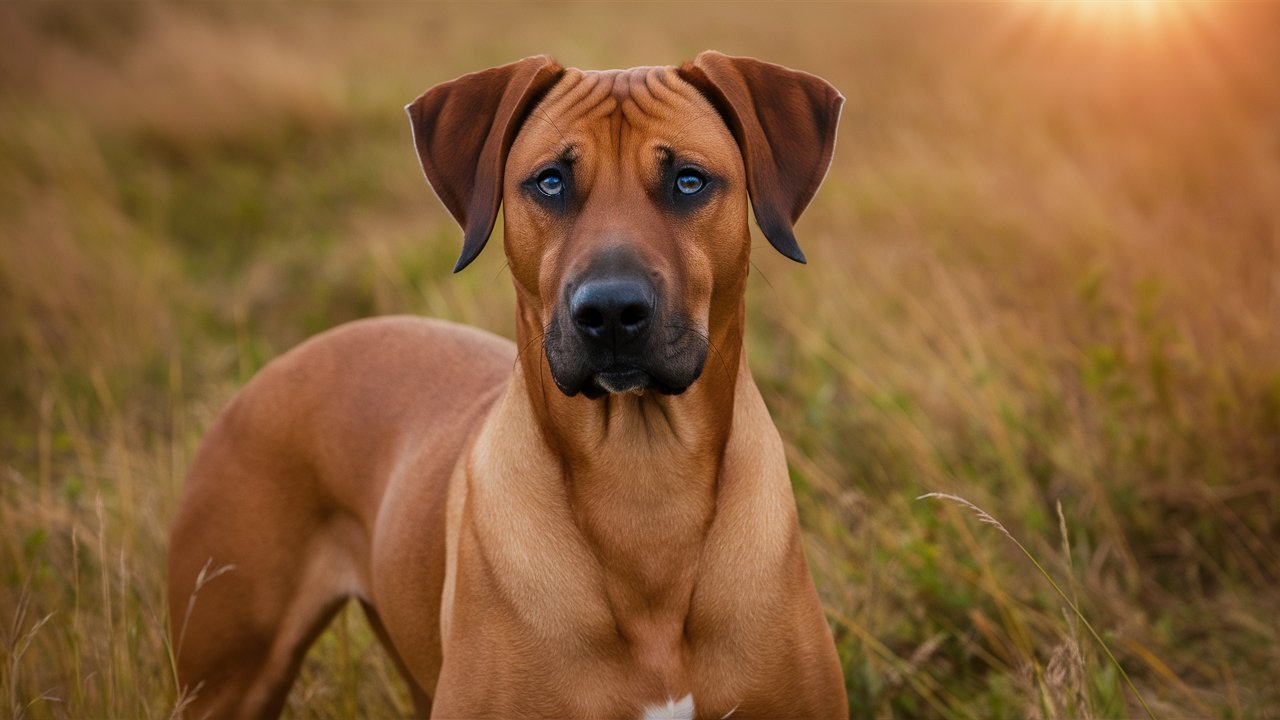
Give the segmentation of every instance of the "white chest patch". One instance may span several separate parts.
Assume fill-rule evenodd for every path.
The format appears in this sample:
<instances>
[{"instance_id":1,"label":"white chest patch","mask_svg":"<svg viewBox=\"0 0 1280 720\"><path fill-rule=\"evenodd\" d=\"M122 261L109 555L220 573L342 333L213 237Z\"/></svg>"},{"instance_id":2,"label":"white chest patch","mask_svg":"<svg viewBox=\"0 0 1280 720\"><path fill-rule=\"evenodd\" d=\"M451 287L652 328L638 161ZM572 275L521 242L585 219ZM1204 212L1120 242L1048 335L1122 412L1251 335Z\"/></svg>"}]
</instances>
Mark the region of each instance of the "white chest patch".
<instances>
[{"instance_id":1,"label":"white chest patch","mask_svg":"<svg viewBox=\"0 0 1280 720\"><path fill-rule=\"evenodd\" d=\"M678 700L670 700L663 706L649 706L645 710L641 720L693 720L695 715L693 696L689 694Z\"/></svg>"}]
</instances>

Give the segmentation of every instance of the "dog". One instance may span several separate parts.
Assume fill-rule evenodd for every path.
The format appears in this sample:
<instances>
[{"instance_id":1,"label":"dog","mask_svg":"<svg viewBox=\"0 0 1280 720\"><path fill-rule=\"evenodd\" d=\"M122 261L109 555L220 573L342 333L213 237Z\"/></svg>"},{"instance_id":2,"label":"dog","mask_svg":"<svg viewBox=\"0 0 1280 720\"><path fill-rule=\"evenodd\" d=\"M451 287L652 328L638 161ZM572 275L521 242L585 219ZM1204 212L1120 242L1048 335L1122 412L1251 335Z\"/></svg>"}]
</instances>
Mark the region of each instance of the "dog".
<instances>
[{"instance_id":1,"label":"dog","mask_svg":"<svg viewBox=\"0 0 1280 720\"><path fill-rule=\"evenodd\" d=\"M503 205L506 253L516 292L516 343L444 321L396 317L351 322L311 339L265 366L217 417L194 457L170 539L169 594L177 670L192 716L277 716L309 646L345 601L359 599L375 632L408 679L418 713L429 717L756 718L849 716L842 671L805 558L783 448L743 353L744 295L749 265L748 199L763 235L783 256L806 262L792 229L829 170L843 96L821 78L761 61L707 51L683 65L594 72L562 67L549 56L531 57L436 85L407 106L419 161L432 188L465 232L456 273L480 253Z\"/></svg>"}]
</instances>

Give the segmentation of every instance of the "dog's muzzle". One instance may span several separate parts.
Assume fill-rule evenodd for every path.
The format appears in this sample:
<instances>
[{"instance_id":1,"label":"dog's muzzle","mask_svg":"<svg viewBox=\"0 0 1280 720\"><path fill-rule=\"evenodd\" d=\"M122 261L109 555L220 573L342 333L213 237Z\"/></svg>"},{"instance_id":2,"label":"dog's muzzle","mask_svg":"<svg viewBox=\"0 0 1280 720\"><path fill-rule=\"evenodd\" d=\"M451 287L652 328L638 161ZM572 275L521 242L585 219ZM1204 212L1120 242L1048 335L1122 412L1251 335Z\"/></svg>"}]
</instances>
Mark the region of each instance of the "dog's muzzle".
<instances>
[{"instance_id":1,"label":"dog's muzzle","mask_svg":"<svg viewBox=\"0 0 1280 720\"><path fill-rule=\"evenodd\" d=\"M544 340L544 347L553 378L560 390L570 396L582 393L590 398L652 389L667 394L679 394L688 388L701 373L707 350L706 338L677 313L663 309L659 290L650 276L641 271L590 275L569 286L563 295Z\"/></svg>"}]
</instances>

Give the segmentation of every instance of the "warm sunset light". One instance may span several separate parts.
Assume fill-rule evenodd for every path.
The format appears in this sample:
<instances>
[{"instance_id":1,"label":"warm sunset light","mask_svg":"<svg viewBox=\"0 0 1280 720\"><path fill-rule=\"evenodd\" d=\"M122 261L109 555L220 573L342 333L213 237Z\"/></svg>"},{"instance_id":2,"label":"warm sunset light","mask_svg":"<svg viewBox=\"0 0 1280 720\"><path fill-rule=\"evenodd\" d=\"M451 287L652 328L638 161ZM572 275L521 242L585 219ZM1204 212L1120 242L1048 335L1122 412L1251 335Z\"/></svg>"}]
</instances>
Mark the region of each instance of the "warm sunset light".
<instances>
[{"instance_id":1,"label":"warm sunset light","mask_svg":"<svg viewBox=\"0 0 1280 720\"><path fill-rule=\"evenodd\" d=\"M395 717L976 718L1280 718L1280 0L964 0L312 3L70 2L0 1L0 707L9 718Z\"/></svg>"},{"instance_id":2,"label":"warm sunset light","mask_svg":"<svg viewBox=\"0 0 1280 720\"><path fill-rule=\"evenodd\" d=\"M1104 36L1119 36L1137 40L1137 36L1154 37L1180 34L1204 18L1212 9L1213 3L1194 0L1024 0L1029 10L1066 29L1095 33Z\"/></svg>"}]
</instances>

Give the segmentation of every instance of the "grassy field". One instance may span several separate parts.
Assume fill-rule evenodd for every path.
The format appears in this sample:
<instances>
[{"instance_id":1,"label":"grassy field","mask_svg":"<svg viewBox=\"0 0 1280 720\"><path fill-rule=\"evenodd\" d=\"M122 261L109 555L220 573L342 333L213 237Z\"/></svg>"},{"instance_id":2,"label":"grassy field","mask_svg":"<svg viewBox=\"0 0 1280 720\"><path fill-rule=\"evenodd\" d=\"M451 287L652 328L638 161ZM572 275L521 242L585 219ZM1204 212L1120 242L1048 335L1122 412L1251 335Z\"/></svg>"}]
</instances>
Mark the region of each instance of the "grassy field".
<instances>
[{"instance_id":1,"label":"grassy field","mask_svg":"<svg viewBox=\"0 0 1280 720\"><path fill-rule=\"evenodd\" d=\"M708 47L803 68L829 78L848 98L833 170L797 232L811 264L794 266L758 240L749 298L750 362L787 445L810 560L842 657L854 717L1146 717L1254 717L1280 717L1280 90L1280 14L1264 3L1213 3L1111 17L1043 2L938 4L562 4L541 6L0 4L0 717L168 717L177 700L163 591L165 538L189 458L214 413L264 362L318 331L361 316L408 312L449 318L510 335L513 297L501 254L492 248L462 275L449 274L461 236L422 180L401 106L434 82L541 51L583 68L679 62ZM404 716L408 695L356 610L348 609L317 645L289 702L292 716ZM997 528L954 500L916 498L932 491L963 496L1003 525Z\"/></svg>"}]
</instances>

